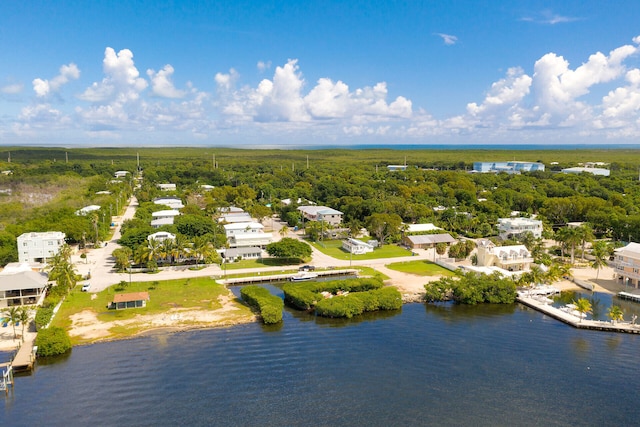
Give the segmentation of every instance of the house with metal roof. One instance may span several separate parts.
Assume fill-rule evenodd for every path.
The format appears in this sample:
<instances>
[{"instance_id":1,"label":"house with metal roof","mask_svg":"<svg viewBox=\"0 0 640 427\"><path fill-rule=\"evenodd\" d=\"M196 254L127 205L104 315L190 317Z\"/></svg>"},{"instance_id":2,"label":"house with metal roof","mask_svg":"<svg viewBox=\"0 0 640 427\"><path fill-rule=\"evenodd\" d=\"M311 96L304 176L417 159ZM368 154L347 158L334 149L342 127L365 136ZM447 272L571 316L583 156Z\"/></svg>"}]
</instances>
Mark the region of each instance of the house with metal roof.
<instances>
[{"instance_id":1,"label":"house with metal roof","mask_svg":"<svg viewBox=\"0 0 640 427\"><path fill-rule=\"evenodd\" d=\"M47 275L43 273L33 272L27 263L23 263L24 267L17 270L6 269L0 272L0 309L16 306L31 305L39 304L43 301L48 281Z\"/></svg>"},{"instance_id":2,"label":"house with metal roof","mask_svg":"<svg viewBox=\"0 0 640 427\"><path fill-rule=\"evenodd\" d=\"M305 219L311 221L317 221L322 222L333 225L339 225L342 221L343 213L337 210L324 206L312 206L308 205L306 206L300 206L296 209L301 212Z\"/></svg>"}]
</instances>

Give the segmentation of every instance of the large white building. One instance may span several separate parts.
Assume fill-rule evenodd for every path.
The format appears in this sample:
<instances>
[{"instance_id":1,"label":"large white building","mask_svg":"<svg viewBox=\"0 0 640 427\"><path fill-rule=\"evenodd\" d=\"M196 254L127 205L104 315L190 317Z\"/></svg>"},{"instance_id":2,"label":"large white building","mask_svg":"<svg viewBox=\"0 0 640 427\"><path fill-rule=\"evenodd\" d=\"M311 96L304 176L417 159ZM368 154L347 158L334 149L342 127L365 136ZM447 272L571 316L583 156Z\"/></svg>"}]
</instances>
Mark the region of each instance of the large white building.
<instances>
[{"instance_id":1,"label":"large white building","mask_svg":"<svg viewBox=\"0 0 640 427\"><path fill-rule=\"evenodd\" d=\"M530 253L524 245L500 246L496 246L488 240L479 243L477 250L477 266L490 267L494 266L507 271L528 271L534 260Z\"/></svg>"},{"instance_id":2,"label":"large white building","mask_svg":"<svg viewBox=\"0 0 640 427\"><path fill-rule=\"evenodd\" d=\"M305 219L311 221L318 221L333 225L339 225L342 221L342 217L343 213L334 209L324 206L300 206L296 209L301 212Z\"/></svg>"},{"instance_id":3,"label":"large white building","mask_svg":"<svg viewBox=\"0 0 640 427\"><path fill-rule=\"evenodd\" d=\"M629 284L637 288L640 286L640 244L632 242L624 247L615 249L615 269L616 279L623 282L625 284Z\"/></svg>"},{"instance_id":4,"label":"large white building","mask_svg":"<svg viewBox=\"0 0 640 427\"><path fill-rule=\"evenodd\" d=\"M589 173L598 176L610 176L610 169L591 167L572 167L568 168L562 169L562 173L570 174L574 174Z\"/></svg>"},{"instance_id":5,"label":"large white building","mask_svg":"<svg viewBox=\"0 0 640 427\"><path fill-rule=\"evenodd\" d=\"M500 218L498 221L498 228L500 239L507 240L515 238L520 238L527 232L531 232L535 238L541 238L543 229L542 221L528 218Z\"/></svg>"},{"instance_id":6,"label":"large white building","mask_svg":"<svg viewBox=\"0 0 640 427\"><path fill-rule=\"evenodd\" d=\"M36 232L24 233L17 238L17 243L19 262L36 263L45 263L59 253L59 248L65 244L65 234L57 231L51 231L49 232Z\"/></svg>"}]
</instances>

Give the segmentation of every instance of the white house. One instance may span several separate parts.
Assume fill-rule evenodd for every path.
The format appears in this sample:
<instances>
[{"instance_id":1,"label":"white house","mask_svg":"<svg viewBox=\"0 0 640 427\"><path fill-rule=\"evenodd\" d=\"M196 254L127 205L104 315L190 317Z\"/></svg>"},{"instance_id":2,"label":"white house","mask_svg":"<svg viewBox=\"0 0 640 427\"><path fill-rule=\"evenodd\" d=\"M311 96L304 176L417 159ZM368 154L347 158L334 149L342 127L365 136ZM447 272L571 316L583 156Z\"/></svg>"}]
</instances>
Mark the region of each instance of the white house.
<instances>
[{"instance_id":1,"label":"white house","mask_svg":"<svg viewBox=\"0 0 640 427\"><path fill-rule=\"evenodd\" d=\"M76 215L87 215L93 212L99 211L102 207L98 205L90 205L80 209L75 212Z\"/></svg>"},{"instance_id":2,"label":"white house","mask_svg":"<svg viewBox=\"0 0 640 427\"><path fill-rule=\"evenodd\" d=\"M640 244L631 242L622 248L614 249L615 257L614 264L616 279L623 282L625 284L629 284L637 288L640 286Z\"/></svg>"},{"instance_id":3,"label":"white house","mask_svg":"<svg viewBox=\"0 0 640 427\"><path fill-rule=\"evenodd\" d=\"M38 232L24 233L17 238L17 243L19 262L24 262L43 263L57 255L61 246L65 244L65 234L57 231L51 231L49 232Z\"/></svg>"},{"instance_id":4,"label":"white house","mask_svg":"<svg viewBox=\"0 0 640 427\"><path fill-rule=\"evenodd\" d=\"M176 189L176 184L170 183L161 183L157 184L158 188L163 191L175 191Z\"/></svg>"},{"instance_id":5,"label":"white house","mask_svg":"<svg viewBox=\"0 0 640 427\"><path fill-rule=\"evenodd\" d=\"M508 161L504 162L474 162L472 171L484 173L491 172L495 173L500 172L504 172L514 174L518 174L521 172L544 171L546 166L542 163L537 162L515 161Z\"/></svg>"},{"instance_id":6,"label":"white house","mask_svg":"<svg viewBox=\"0 0 640 427\"><path fill-rule=\"evenodd\" d=\"M263 225L257 222L248 222L242 223L230 223L223 226L224 227L226 236L229 237L233 235L248 233L262 233L264 229Z\"/></svg>"},{"instance_id":7,"label":"white house","mask_svg":"<svg viewBox=\"0 0 640 427\"><path fill-rule=\"evenodd\" d=\"M521 237L527 232L531 232L535 238L541 238L543 229L542 221L528 218L500 218L498 221L498 229L500 238L504 240Z\"/></svg>"},{"instance_id":8,"label":"white house","mask_svg":"<svg viewBox=\"0 0 640 427\"><path fill-rule=\"evenodd\" d=\"M153 199L153 203L157 205L162 205L170 207L171 209L178 210L184 208L184 206L181 199L177 197L159 197Z\"/></svg>"},{"instance_id":9,"label":"white house","mask_svg":"<svg viewBox=\"0 0 640 427\"><path fill-rule=\"evenodd\" d=\"M226 262L233 262L239 259L258 259L262 257L262 249L258 247L239 247L237 248L229 248L222 252L222 256Z\"/></svg>"},{"instance_id":10,"label":"white house","mask_svg":"<svg viewBox=\"0 0 640 427\"><path fill-rule=\"evenodd\" d=\"M358 255L373 252L374 246L366 242L354 238L350 238L342 241L342 248L351 253Z\"/></svg>"},{"instance_id":11,"label":"white house","mask_svg":"<svg viewBox=\"0 0 640 427\"><path fill-rule=\"evenodd\" d=\"M388 171L392 172L399 171L406 171L407 169L407 165L388 165L387 167Z\"/></svg>"},{"instance_id":12,"label":"white house","mask_svg":"<svg viewBox=\"0 0 640 427\"><path fill-rule=\"evenodd\" d=\"M23 263L14 268L5 268L0 274L0 309L16 306L39 304L44 298L48 280L47 275L45 274L32 271L27 262Z\"/></svg>"},{"instance_id":13,"label":"white house","mask_svg":"<svg viewBox=\"0 0 640 427\"><path fill-rule=\"evenodd\" d=\"M114 173L114 177L117 178L122 178L126 177L129 173L128 171L117 171Z\"/></svg>"},{"instance_id":14,"label":"white house","mask_svg":"<svg viewBox=\"0 0 640 427\"><path fill-rule=\"evenodd\" d=\"M253 219L249 213L245 212L235 212L231 213L224 214L217 220L221 223L242 223L253 222Z\"/></svg>"},{"instance_id":15,"label":"white house","mask_svg":"<svg viewBox=\"0 0 640 427\"><path fill-rule=\"evenodd\" d=\"M175 210L160 210L162 211L157 211L152 213L152 218L154 219L173 218L180 215L180 212L179 212Z\"/></svg>"},{"instance_id":16,"label":"white house","mask_svg":"<svg viewBox=\"0 0 640 427\"><path fill-rule=\"evenodd\" d=\"M304 217L305 218L310 221L318 221L333 225L339 225L342 221L342 217L343 213L334 209L324 206L300 206L296 209L301 212Z\"/></svg>"},{"instance_id":17,"label":"white house","mask_svg":"<svg viewBox=\"0 0 640 427\"><path fill-rule=\"evenodd\" d=\"M273 238L272 233L256 232L252 232L248 233L240 233L231 235L228 239L229 246L230 248L251 247L255 247L264 248L269 244L273 242Z\"/></svg>"},{"instance_id":18,"label":"white house","mask_svg":"<svg viewBox=\"0 0 640 427\"><path fill-rule=\"evenodd\" d=\"M525 271L530 269L530 264L534 262L530 253L524 245L496 246L491 242L487 240L479 242L477 250L477 262L478 266L486 267L493 266L509 271Z\"/></svg>"},{"instance_id":19,"label":"white house","mask_svg":"<svg viewBox=\"0 0 640 427\"><path fill-rule=\"evenodd\" d=\"M152 220L150 224L152 228L156 229L166 225L173 225L174 223L174 219L175 218L172 217L168 218L164 218L156 219Z\"/></svg>"},{"instance_id":20,"label":"white house","mask_svg":"<svg viewBox=\"0 0 640 427\"><path fill-rule=\"evenodd\" d=\"M200 188L205 191L209 191L215 188L215 186L206 184L202 184L201 183Z\"/></svg>"},{"instance_id":21,"label":"white house","mask_svg":"<svg viewBox=\"0 0 640 427\"><path fill-rule=\"evenodd\" d=\"M148 241L152 241L153 240L161 242L168 240L174 241L176 237L174 234L165 231L162 231L151 234L147 237Z\"/></svg>"}]
</instances>

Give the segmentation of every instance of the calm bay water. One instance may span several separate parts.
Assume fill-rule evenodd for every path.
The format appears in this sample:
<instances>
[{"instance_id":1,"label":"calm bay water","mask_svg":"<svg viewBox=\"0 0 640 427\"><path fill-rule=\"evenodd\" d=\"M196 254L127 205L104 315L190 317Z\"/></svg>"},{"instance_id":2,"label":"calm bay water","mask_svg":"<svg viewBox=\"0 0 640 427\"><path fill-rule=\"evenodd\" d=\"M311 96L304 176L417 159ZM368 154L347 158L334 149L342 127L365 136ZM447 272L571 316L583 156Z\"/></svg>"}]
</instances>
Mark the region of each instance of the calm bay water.
<instances>
[{"instance_id":1,"label":"calm bay water","mask_svg":"<svg viewBox=\"0 0 640 427\"><path fill-rule=\"evenodd\" d=\"M13 394L4 399L4 410L0 412L0 425L14 426L131 425L238 425L242 426L345 425L634 425L640 421L640 406L637 402L637 385L640 356L640 336L577 330L522 306L426 306L412 303L398 313L366 317L353 321L331 321L288 310L283 326L270 328L255 324L227 328L158 335L131 340L75 348L69 357L56 363L39 366L33 375L19 378Z\"/></svg>"}]
</instances>

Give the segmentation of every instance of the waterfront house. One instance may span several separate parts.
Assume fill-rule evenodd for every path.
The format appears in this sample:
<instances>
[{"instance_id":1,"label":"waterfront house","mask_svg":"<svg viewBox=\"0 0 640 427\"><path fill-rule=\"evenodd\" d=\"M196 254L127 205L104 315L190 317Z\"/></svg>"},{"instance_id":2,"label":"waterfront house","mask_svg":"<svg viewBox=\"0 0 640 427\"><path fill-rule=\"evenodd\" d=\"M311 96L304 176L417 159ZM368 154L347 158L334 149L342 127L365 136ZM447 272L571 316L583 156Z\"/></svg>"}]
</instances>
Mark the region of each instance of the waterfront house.
<instances>
[{"instance_id":1,"label":"waterfront house","mask_svg":"<svg viewBox=\"0 0 640 427\"><path fill-rule=\"evenodd\" d=\"M51 231L47 232L36 232L24 233L17 238L17 245L19 262L36 263L45 263L50 259L57 255L61 246L65 244L65 234L58 231Z\"/></svg>"},{"instance_id":2,"label":"waterfront house","mask_svg":"<svg viewBox=\"0 0 640 427\"><path fill-rule=\"evenodd\" d=\"M614 253L615 255L614 264L616 279L626 285L630 285L636 288L640 287L640 244L631 242L621 248L615 249Z\"/></svg>"},{"instance_id":3,"label":"waterfront house","mask_svg":"<svg viewBox=\"0 0 640 427\"><path fill-rule=\"evenodd\" d=\"M441 234L413 235L408 235L403 238L402 243L406 246L412 249L427 249L435 247L439 243L445 243L449 245L457 240L447 233L443 233Z\"/></svg>"},{"instance_id":4,"label":"waterfront house","mask_svg":"<svg viewBox=\"0 0 640 427\"><path fill-rule=\"evenodd\" d=\"M533 262L533 258L530 253L524 245L496 246L489 240L484 240L478 243L477 252L477 265L483 267L494 266L509 271L526 271L530 269L530 266Z\"/></svg>"},{"instance_id":5,"label":"waterfront house","mask_svg":"<svg viewBox=\"0 0 640 427\"><path fill-rule=\"evenodd\" d=\"M14 266L8 265L0 274L0 309L16 306L39 304L44 298L48 280L47 275L43 273L39 273L32 270L28 263L20 263Z\"/></svg>"},{"instance_id":6,"label":"waterfront house","mask_svg":"<svg viewBox=\"0 0 640 427\"><path fill-rule=\"evenodd\" d=\"M305 206L300 206L296 209L300 211L306 220L323 222L334 226L339 225L342 221L342 217L343 213L337 210L324 206L314 206L309 205Z\"/></svg>"},{"instance_id":7,"label":"waterfront house","mask_svg":"<svg viewBox=\"0 0 640 427\"><path fill-rule=\"evenodd\" d=\"M147 292L134 292L136 293L115 294L113 301L110 306L110 308L114 308L117 310L121 309L146 307L146 302L150 300L149 293Z\"/></svg>"},{"instance_id":8,"label":"waterfront house","mask_svg":"<svg viewBox=\"0 0 640 427\"><path fill-rule=\"evenodd\" d=\"M357 239L351 238L342 241L342 248L348 252L357 255L373 252L374 246L366 242Z\"/></svg>"},{"instance_id":9,"label":"waterfront house","mask_svg":"<svg viewBox=\"0 0 640 427\"><path fill-rule=\"evenodd\" d=\"M500 218L498 221L498 229L500 238L505 240L522 238L526 232L531 232L535 238L541 238L543 229L542 221L528 218Z\"/></svg>"}]
</instances>

